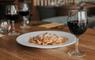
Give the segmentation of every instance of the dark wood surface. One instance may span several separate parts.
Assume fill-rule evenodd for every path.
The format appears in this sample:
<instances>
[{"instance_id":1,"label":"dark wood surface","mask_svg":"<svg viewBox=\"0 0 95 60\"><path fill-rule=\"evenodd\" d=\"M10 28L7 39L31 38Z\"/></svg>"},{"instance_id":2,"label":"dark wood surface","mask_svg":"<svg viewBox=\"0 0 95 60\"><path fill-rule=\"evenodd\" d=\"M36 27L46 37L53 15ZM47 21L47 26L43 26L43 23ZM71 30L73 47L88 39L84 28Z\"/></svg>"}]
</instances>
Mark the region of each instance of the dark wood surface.
<instances>
[{"instance_id":1,"label":"dark wood surface","mask_svg":"<svg viewBox=\"0 0 95 60\"><path fill-rule=\"evenodd\" d=\"M80 39L80 46L79 46L81 51L83 51L86 56L82 57L80 57L68 56L67 51L71 49L75 49L74 48L73 44L72 46L65 47L63 48L49 49L42 49L32 48L26 47L19 45L16 41L17 36L10 36L6 35L2 37L0 37L0 60L95 60L95 29L89 28L88 28L86 32L80 37L81 41ZM26 32L30 32L42 30L55 30L68 31L68 28L66 26L62 26L54 28L49 29L38 27L36 24L35 26L33 25L32 24L31 28L26 30ZM16 31L21 32L21 28L20 30L18 23L16 26Z\"/></svg>"}]
</instances>

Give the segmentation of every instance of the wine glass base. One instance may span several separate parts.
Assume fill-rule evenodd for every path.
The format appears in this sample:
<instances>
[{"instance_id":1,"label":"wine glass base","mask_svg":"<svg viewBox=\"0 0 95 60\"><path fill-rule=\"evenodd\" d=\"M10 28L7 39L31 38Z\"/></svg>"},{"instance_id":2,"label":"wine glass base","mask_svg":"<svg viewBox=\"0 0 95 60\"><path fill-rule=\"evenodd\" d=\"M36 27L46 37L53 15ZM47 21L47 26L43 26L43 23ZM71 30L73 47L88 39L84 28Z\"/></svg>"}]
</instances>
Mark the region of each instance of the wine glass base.
<instances>
[{"instance_id":1,"label":"wine glass base","mask_svg":"<svg viewBox=\"0 0 95 60\"><path fill-rule=\"evenodd\" d=\"M21 33L15 32L11 32L7 34L11 36L19 35Z\"/></svg>"},{"instance_id":2,"label":"wine glass base","mask_svg":"<svg viewBox=\"0 0 95 60\"><path fill-rule=\"evenodd\" d=\"M82 57L86 56L83 54L85 53L73 51L69 51L68 54L70 56Z\"/></svg>"},{"instance_id":3,"label":"wine glass base","mask_svg":"<svg viewBox=\"0 0 95 60\"><path fill-rule=\"evenodd\" d=\"M32 28L29 26L20 26L20 28L25 29Z\"/></svg>"}]
</instances>

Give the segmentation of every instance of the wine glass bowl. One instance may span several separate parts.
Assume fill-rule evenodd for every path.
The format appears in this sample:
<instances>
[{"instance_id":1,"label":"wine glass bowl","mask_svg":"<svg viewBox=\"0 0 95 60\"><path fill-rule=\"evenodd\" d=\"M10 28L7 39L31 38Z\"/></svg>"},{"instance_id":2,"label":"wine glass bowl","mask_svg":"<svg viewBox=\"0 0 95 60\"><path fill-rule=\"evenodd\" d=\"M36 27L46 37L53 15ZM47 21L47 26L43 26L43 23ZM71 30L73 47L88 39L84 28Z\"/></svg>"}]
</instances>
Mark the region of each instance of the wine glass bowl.
<instances>
[{"instance_id":1,"label":"wine glass bowl","mask_svg":"<svg viewBox=\"0 0 95 60\"><path fill-rule=\"evenodd\" d=\"M76 35L80 35L84 33L86 31L87 27L87 23L84 22L84 20L78 21L79 20L75 20L73 21L69 21L68 24L71 34L72 33Z\"/></svg>"},{"instance_id":2,"label":"wine glass bowl","mask_svg":"<svg viewBox=\"0 0 95 60\"><path fill-rule=\"evenodd\" d=\"M6 18L12 20L16 20L18 18L18 14L17 11L16 6L12 4L13 5L10 5L6 6L6 10L5 14Z\"/></svg>"}]
</instances>

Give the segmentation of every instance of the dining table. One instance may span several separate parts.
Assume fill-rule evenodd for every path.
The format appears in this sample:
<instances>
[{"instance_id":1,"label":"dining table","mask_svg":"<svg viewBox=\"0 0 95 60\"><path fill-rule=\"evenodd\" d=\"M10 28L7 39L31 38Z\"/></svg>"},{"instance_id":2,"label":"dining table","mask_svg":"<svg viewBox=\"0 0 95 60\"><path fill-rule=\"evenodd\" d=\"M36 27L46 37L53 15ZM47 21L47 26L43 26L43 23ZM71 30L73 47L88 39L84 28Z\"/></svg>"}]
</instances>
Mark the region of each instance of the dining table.
<instances>
[{"instance_id":1,"label":"dining table","mask_svg":"<svg viewBox=\"0 0 95 60\"><path fill-rule=\"evenodd\" d=\"M58 31L62 31L70 33L68 28L67 26L63 24L64 25L59 25L58 27L58 25L55 27L46 28L41 26L41 25L50 24L50 23L41 22L37 22L33 21L35 22L32 21L31 25L30 23L30 28L25 29L21 29L20 26L20 24L18 23L15 24L15 28L17 28L15 30L21 34L19 35L14 36L16 35L11 36L13 35L11 35L3 34L3 36L0 36L0 60L95 60L95 28L90 28L88 27L85 33L80 36L79 39L80 39L79 42L79 50L83 53L84 53L85 56L81 57L71 56L68 55L68 51L70 50L74 50L75 46L74 44L69 46L58 48L49 48L51 49L40 48L28 47L18 44L16 40L17 37L23 34L36 31L40 31L51 30Z\"/></svg>"}]
</instances>

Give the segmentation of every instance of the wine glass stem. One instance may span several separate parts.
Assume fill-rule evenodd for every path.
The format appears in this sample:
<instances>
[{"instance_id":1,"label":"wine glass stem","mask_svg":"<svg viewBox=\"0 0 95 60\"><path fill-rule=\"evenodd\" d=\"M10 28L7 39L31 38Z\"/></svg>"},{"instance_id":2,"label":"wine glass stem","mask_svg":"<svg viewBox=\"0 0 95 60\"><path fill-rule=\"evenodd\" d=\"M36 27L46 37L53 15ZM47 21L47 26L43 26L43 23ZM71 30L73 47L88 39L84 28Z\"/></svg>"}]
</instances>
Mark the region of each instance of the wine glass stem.
<instances>
[{"instance_id":1,"label":"wine glass stem","mask_svg":"<svg viewBox=\"0 0 95 60\"><path fill-rule=\"evenodd\" d=\"M12 22L12 28L13 28L12 32L16 31L15 30L15 24L14 26L15 22L13 20Z\"/></svg>"},{"instance_id":2,"label":"wine glass stem","mask_svg":"<svg viewBox=\"0 0 95 60\"><path fill-rule=\"evenodd\" d=\"M26 26L26 23L25 20L26 22L25 18L27 17L23 16L23 26Z\"/></svg>"},{"instance_id":3,"label":"wine glass stem","mask_svg":"<svg viewBox=\"0 0 95 60\"><path fill-rule=\"evenodd\" d=\"M26 27L27 25L28 20L26 16L23 16L23 26Z\"/></svg>"},{"instance_id":4,"label":"wine glass stem","mask_svg":"<svg viewBox=\"0 0 95 60\"><path fill-rule=\"evenodd\" d=\"M75 45L75 49L76 53L80 53L79 50L79 41L77 41Z\"/></svg>"}]
</instances>

